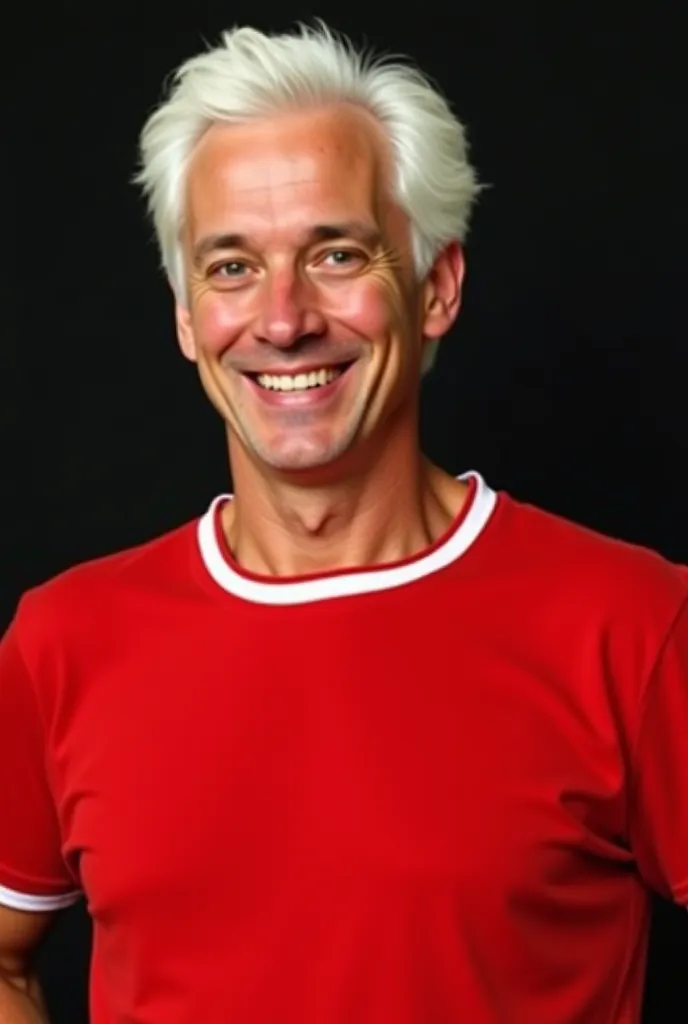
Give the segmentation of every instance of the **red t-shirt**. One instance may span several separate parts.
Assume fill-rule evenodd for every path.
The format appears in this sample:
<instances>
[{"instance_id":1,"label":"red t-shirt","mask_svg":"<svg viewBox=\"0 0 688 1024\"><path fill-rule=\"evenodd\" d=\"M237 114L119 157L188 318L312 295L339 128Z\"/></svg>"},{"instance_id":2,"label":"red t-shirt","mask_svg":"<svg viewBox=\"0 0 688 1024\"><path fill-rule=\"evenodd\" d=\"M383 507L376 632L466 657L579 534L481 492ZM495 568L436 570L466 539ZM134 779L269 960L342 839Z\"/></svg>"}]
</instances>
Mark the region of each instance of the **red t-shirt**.
<instances>
[{"instance_id":1,"label":"red t-shirt","mask_svg":"<svg viewBox=\"0 0 688 1024\"><path fill-rule=\"evenodd\" d=\"M63 906L83 892L94 926L91 990L92 1024L635 1024L639 1020L651 889L688 903L688 580L654 553L600 536L491 490L472 474L470 501L450 532L425 554L399 564L294 580L255 578L234 565L218 527L219 498L201 520L133 550L85 564L26 594L0 648L0 902L29 910Z\"/></svg>"}]
</instances>

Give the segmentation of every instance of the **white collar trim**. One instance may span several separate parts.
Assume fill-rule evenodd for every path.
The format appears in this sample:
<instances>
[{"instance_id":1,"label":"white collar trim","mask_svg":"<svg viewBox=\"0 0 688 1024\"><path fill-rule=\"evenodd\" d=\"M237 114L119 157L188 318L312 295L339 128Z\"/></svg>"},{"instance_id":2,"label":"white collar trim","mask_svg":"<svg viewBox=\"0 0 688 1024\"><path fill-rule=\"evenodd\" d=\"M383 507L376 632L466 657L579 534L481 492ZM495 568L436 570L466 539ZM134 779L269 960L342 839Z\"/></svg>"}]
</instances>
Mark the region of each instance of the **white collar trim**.
<instances>
[{"instance_id":1,"label":"white collar trim","mask_svg":"<svg viewBox=\"0 0 688 1024\"><path fill-rule=\"evenodd\" d=\"M222 494L215 498L199 522L197 534L201 556L208 573L221 588L237 597L255 603L277 606L288 606L384 591L417 581L448 566L462 556L472 545L485 528L497 504L497 496L477 472L469 472L458 478L464 480L475 479L476 489L471 504L459 526L453 531L445 542L428 553L401 564L346 571L328 576L287 581L251 578L236 571L226 560L220 548L216 534L216 509L220 503L231 498L230 494Z\"/></svg>"}]
</instances>

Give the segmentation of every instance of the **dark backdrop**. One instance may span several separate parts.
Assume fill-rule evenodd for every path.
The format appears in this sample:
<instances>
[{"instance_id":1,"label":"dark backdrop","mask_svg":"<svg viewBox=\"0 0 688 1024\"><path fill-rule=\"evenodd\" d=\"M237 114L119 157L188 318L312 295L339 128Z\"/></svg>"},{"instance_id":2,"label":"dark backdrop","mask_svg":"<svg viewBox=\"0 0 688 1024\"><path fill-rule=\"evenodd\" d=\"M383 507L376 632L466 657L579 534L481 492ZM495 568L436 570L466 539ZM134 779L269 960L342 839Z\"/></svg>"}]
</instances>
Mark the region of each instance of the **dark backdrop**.
<instances>
[{"instance_id":1,"label":"dark backdrop","mask_svg":"<svg viewBox=\"0 0 688 1024\"><path fill-rule=\"evenodd\" d=\"M686 33L681 2L569 4L479 0L428 0L407 10L326 2L318 9L286 4L273 11L268 0L169 5L121 0L110 8L84 2L12 6L13 29L2 31L2 168L8 172L2 194L3 255L0 408L3 443L0 627L8 623L21 590L80 560L143 541L200 513L215 493L228 487L222 431L201 393L192 368L176 353L170 302L140 200L131 185L137 133L169 70L229 24L243 21L274 30L321 15L334 27L392 51L410 52L442 85L469 126L475 160L492 189L482 197L469 244L465 311L426 387L423 438L427 451L451 470L480 469L492 485L620 537L653 547L674 559L688 562L688 532L685 272L687 261ZM89 932L84 908L79 906L63 916L42 950L41 965L56 1024L84 1024ZM647 1021L682 1021L688 1016L688 917L674 908L658 903L648 982Z\"/></svg>"}]
</instances>

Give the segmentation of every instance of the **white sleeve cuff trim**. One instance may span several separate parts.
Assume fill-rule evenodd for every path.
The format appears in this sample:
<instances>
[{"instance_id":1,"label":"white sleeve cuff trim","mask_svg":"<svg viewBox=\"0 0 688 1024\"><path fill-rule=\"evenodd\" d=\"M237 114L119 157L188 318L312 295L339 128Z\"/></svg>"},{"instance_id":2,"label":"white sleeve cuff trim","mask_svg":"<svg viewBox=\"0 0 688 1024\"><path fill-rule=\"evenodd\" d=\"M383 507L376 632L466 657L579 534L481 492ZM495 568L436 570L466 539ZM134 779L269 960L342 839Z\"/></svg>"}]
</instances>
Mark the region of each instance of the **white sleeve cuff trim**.
<instances>
[{"instance_id":1,"label":"white sleeve cuff trim","mask_svg":"<svg viewBox=\"0 0 688 1024\"><path fill-rule=\"evenodd\" d=\"M81 895L78 891L55 896L34 895L18 892L0 885L0 904L10 908L25 911L41 912L62 909L72 905L77 902Z\"/></svg>"}]
</instances>

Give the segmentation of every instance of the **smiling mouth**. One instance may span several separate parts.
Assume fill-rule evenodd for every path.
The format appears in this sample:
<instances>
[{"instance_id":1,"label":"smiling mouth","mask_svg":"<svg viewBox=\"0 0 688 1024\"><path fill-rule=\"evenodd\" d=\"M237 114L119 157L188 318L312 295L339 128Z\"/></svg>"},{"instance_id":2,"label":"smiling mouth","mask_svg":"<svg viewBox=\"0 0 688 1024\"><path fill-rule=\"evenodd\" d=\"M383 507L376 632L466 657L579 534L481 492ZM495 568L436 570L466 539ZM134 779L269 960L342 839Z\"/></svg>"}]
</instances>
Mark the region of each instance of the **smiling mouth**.
<instances>
[{"instance_id":1,"label":"smiling mouth","mask_svg":"<svg viewBox=\"0 0 688 1024\"><path fill-rule=\"evenodd\" d=\"M295 392L305 391L326 386L342 376L351 367L352 361L335 366L325 367L295 374L250 373L246 374L260 387L266 390L280 392Z\"/></svg>"}]
</instances>

